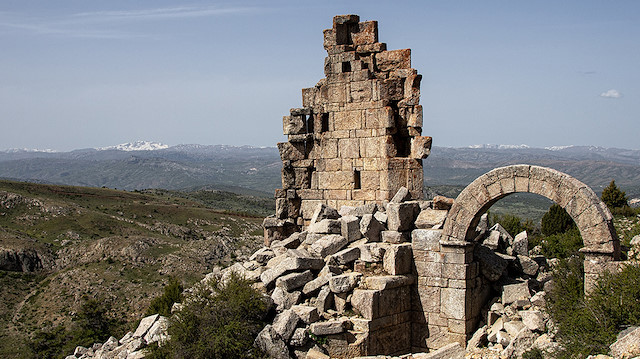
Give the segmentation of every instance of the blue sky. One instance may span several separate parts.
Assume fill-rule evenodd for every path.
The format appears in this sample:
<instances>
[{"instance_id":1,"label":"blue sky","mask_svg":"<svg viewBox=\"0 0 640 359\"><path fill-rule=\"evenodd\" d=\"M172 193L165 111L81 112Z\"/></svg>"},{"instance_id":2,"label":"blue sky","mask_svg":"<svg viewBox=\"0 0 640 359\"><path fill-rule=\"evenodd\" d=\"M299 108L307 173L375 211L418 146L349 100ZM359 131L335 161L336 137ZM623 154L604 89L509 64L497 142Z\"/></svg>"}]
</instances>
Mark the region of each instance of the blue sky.
<instances>
[{"instance_id":1,"label":"blue sky","mask_svg":"<svg viewBox=\"0 0 640 359\"><path fill-rule=\"evenodd\" d=\"M0 149L31 148L65 150L112 145L142 139L173 145L188 143L272 146L283 140L281 118L291 107L301 107L301 88L313 86L323 75L322 29L331 27L333 15L354 13L363 20L378 20L380 42L386 42L389 49L412 48L412 65L423 75L421 103L425 109L423 134L434 137L434 145L459 147L477 144L525 144L538 147L557 145L588 145L639 149L640 122L640 1L335 1L117 1L60 0L54 1L2 0L0 8Z\"/></svg>"}]
</instances>

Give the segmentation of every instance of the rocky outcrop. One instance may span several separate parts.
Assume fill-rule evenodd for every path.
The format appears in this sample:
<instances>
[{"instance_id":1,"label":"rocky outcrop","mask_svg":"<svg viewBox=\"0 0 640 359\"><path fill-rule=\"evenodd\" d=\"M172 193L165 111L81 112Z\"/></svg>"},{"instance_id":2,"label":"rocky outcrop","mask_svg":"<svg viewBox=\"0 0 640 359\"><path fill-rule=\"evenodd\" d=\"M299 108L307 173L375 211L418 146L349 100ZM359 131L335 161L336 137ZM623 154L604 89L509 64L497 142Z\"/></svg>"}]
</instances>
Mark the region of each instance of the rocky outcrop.
<instances>
[{"instance_id":1,"label":"rocky outcrop","mask_svg":"<svg viewBox=\"0 0 640 359\"><path fill-rule=\"evenodd\" d=\"M33 272L45 269L49 260L43 257L39 252L33 249L18 249L0 248L0 270L19 272Z\"/></svg>"},{"instance_id":2,"label":"rocky outcrop","mask_svg":"<svg viewBox=\"0 0 640 359\"><path fill-rule=\"evenodd\" d=\"M151 316L143 318L140 323L135 332L129 332L119 340L112 336L105 343L95 343L89 348L80 346L76 347L73 354L66 357L65 359L139 359L144 358L146 354L144 348L153 343L162 343L168 339L167 331L168 325L168 318L156 314Z\"/></svg>"}]
</instances>

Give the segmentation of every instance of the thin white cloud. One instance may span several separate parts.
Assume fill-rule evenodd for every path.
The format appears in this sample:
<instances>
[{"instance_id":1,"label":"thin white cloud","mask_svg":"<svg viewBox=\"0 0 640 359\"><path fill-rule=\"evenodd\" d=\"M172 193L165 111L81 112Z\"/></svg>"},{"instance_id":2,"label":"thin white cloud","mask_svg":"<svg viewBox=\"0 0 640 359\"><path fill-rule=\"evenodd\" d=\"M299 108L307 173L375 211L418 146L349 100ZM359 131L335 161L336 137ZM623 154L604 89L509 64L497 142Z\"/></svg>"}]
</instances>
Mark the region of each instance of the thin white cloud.
<instances>
[{"instance_id":1,"label":"thin white cloud","mask_svg":"<svg viewBox=\"0 0 640 359\"><path fill-rule=\"evenodd\" d=\"M137 34L118 30L100 28L100 24L120 22L156 21L202 17L208 17L251 12L259 9L251 7L232 7L226 8L217 6L191 7L185 6L181 7L172 7L115 11L101 11L77 13L55 18L49 18L26 16L15 13L0 12L0 29L11 31L21 31L39 35L61 36L68 37L102 39L118 39L144 37L148 37L152 35Z\"/></svg>"},{"instance_id":2,"label":"thin white cloud","mask_svg":"<svg viewBox=\"0 0 640 359\"><path fill-rule=\"evenodd\" d=\"M600 97L606 98L617 99L622 97L624 95L618 91L614 89L611 89L607 91L600 94Z\"/></svg>"},{"instance_id":3,"label":"thin white cloud","mask_svg":"<svg viewBox=\"0 0 640 359\"><path fill-rule=\"evenodd\" d=\"M129 21L152 20L203 17L242 13L250 12L256 10L256 8L246 7L240 7L226 8L214 6L196 7L172 7L149 9L114 11L102 11L78 13L73 15L71 19L73 21L105 22L106 21Z\"/></svg>"}]
</instances>

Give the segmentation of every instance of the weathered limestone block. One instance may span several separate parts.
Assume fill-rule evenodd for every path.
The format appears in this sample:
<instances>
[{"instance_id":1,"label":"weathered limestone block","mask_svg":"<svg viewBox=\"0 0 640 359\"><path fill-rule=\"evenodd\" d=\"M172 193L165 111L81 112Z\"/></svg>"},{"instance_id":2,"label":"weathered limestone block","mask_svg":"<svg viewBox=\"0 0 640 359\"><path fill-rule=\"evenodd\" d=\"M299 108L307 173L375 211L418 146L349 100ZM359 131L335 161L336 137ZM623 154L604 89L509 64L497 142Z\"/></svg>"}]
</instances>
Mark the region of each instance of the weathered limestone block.
<instances>
[{"instance_id":1,"label":"weathered limestone block","mask_svg":"<svg viewBox=\"0 0 640 359\"><path fill-rule=\"evenodd\" d=\"M384 230L384 226L371 214L364 214L360 222L360 231L364 237L368 238L368 241L375 242L379 242L381 239L380 231Z\"/></svg>"},{"instance_id":2,"label":"weathered limestone block","mask_svg":"<svg viewBox=\"0 0 640 359\"><path fill-rule=\"evenodd\" d=\"M532 333L529 329L525 327L518 332L512 339L507 347L503 350L502 354L506 357L521 357L523 353L531 348L536 338L535 334Z\"/></svg>"},{"instance_id":3,"label":"weathered limestone block","mask_svg":"<svg viewBox=\"0 0 640 359\"><path fill-rule=\"evenodd\" d=\"M282 161L294 161L301 160L305 158L305 152L304 143L296 142L285 142L281 143L277 143L280 155Z\"/></svg>"},{"instance_id":4,"label":"weathered limestone block","mask_svg":"<svg viewBox=\"0 0 640 359\"><path fill-rule=\"evenodd\" d=\"M528 281L524 281L524 282L513 284L503 286L502 298L502 302L505 306L512 303L519 299L527 299L531 298Z\"/></svg>"},{"instance_id":5,"label":"weathered limestone block","mask_svg":"<svg viewBox=\"0 0 640 359\"><path fill-rule=\"evenodd\" d=\"M528 236L526 231L524 231L518 234L515 236L512 248L513 246L513 255L520 255L527 256L529 255L528 244Z\"/></svg>"},{"instance_id":6,"label":"weathered limestone block","mask_svg":"<svg viewBox=\"0 0 640 359\"><path fill-rule=\"evenodd\" d=\"M506 322L503 325L505 330L512 338L516 336L520 331L521 330L526 327L524 323L522 321L518 320L514 320Z\"/></svg>"},{"instance_id":7,"label":"weathered limestone block","mask_svg":"<svg viewBox=\"0 0 640 359\"><path fill-rule=\"evenodd\" d=\"M535 277L538 271L539 267L539 266L534 260L527 256L522 255L518 255L517 258L519 264L524 274L528 275L532 277Z\"/></svg>"},{"instance_id":8,"label":"weathered limestone block","mask_svg":"<svg viewBox=\"0 0 640 359\"><path fill-rule=\"evenodd\" d=\"M411 272L412 262L413 261L411 243L404 244L392 245L386 249L383 259L383 268L388 274L395 275L409 274Z\"/></svg>"},{"instance_id":9,"label":"weathered limestone block","mask_svg":"<svg viewBox=\"0 0 640 359\"><path fill-rule=\"evenodd\" d=\"M401 203L407 201L411 199L411 196L408 189L406 187L402 186L396 193L390 201L390 203Z\"/></svg>"},{"instance_id":10,"label":"weathered limestone block","mask_svg":"<svg viewBox=\"0 0 640 359\"><path fill-rule=\"evenodd\" d=\"M382 230L381 235L382 242L396 244L407 242L409 241L410 237L410 232L408 231L403 232L393 231L383 231Z\"/></svg>"},{"instance_id":11,"label":"weathered limestone block","mask_svg":"<svg viewBox=\"0 0 640 359\"><path fill-rule=\"evenodd\" d=\"M323 258L329 255L336 253L346 246L348 242L345 238L340 235L336 234L331 234L323 237L311 245L309 249L309 253L316 256Z\"/></svg>"},{"instance_id":12,"label":"weathered limestone block","mask_svg":"<svg viewBox=\"0 0 640 359\"><path fill-rule=\"evenodd\" d=\"M269 260L275 256L274 252L270 249L266 247L263 247L254 253L249 259L253 261L256 261L261 264L266 264Z\"/></svg>"},{"instance_id":13,"label":"weathered limestone block","mask_svg":"<svg viewBox=\"0 0 640 359\"><path fill-rule=\"evenodd\" d=\"M415 224L416 228L423 229L428 229L432 228L436 226L441 226L444 222L447 216L448 212L447 210L438 210L427 208L428 209L421 210L416 219Z\"/></svg>"},{"instance_id":14,"label":"weathered limestone block","mask_svg":"<svg viewBox=\"0 0 640 359\"><path fill-rule=\"evenodd\" d=\"M288 292L284 290L284 289L280 287L276 287L272 293L271 298L276 306L276 311L282 311L291 307L299 302L301 295L300 291Z\"/></svg>"},{"instance_id":15,"label":"weathered limestone block","mask_svg":"<svg viewBox=\"0 0 640 359\"><path fill-rule=\"evenodd\" d=\"M476 331L468 342L467 345L467 349L465 350L469 350L473 348L478 348L484 346L487 342L487 327L488 326L484 325Z\"/></svg>"},{"instance_id":16,"label":"weathered limestone block","mask_svg":"<svg viewBox=\"0 0 640 359\"><path fill-rule=\"evenodd\" d=\"M331 275L321 275L316 278L312 280L305 284L302 290L302 293L306 296L307 296L314 293L327 284Z\"/></svg>"},{"instance_id":17,"label":"weathered limestone block","mask_svg":"<svg viewBox=\"0 0 640 359\"><path fill-rule=\"evenodd\" d=\"M400 50L390 50L375 54L376 64L380 71L389 71L397 69L407 69L411 67L411 49L404 49Z\"/></svg>"},{"instance_id":18,"label":"weathered limestone block","mask_svg":"<svg viewBox=\"0 0 640 359\"><path fill-rule=\"evenodd\" d=\"M610 345L610 355L617 357L623 357L625 354L627 357L631 357L640 355L640 327L632 327L618 335L618 339L614 343Z\"/></svg>"},{"instance_id":19,"label":"weathered limestone block","mask_svg":"<svg viewBox=\"0 0 640 359\"><path fill-rule=\"evenodd\" d=\"M140 337L144 337L156 321L160 318L160 314L156 314L143 318L137 328L133 334L133 338Z\"/></svg>"},{"instance_id":20,"label":"weathered limestone block","mask_svg":"<svg viewBox=\"0 0 640 359\"><path fill-rule=\"evenodd\" d=\"M310 233L333 234L341 234L341 221L334 219L322 219L322 220L314 222L308 227L307 231Z\"/></svg>"},{"instance_id":21,"label":"weathered limestone block","mask_svg":"<svg viewBox=\"0 0 640 359\"><path fill-rule=\"evenodd\" d=\"M360 281L362 277L362 274L357 272L349 273L331 277L329 280L329 286L330 290L334 293L343 293L348 292L352 290L359 285Z\"/></svg>"},{"instance_id":22,"label":"weathered limestone block","mask_svg":"<svg viewBox=\"0 0 640 359\"><path fill-rule=\"evenodd\" d=\"M316 307L311 306L307 305L295 305L290 308L297 314L300 320L306 324L310 324L319 320L318 312Z\"/></svg>"},{"instance_id":23,"label":"weathered limestone block","mask_svg":"<svg viewBox=\"0 0 640 359\"><path fill-rule=\"evenodd\" d=\"M333 320L322 322L318 322L311 324L309 329L310 333L319 336L325 336L335 334L343 333L346 329L347 320L337 319L339 320Z\"/></svg>"},{"instance_id":24,"label":"weathered limestone block","mask_svg":"<svg viewBox=\"0 0 640 359\"><path fill-rule=\"evenodd\" d=\"M416 229L411 232L412 248L415 250L440 251L440 242L442 230L436 229Z\"/></svg>"},{"instance_id":25,"label":"weathered limestone block","mask_svg":"<svg viewBox=\"0 0 640 359\"><path fill-rule=\"evenodd\" d=\"M388 220L388 216L385 212L381 212L379 211L373 214L374 218L384 227L386 227Z\"/></svg>"},{"instance_id":26,"label":"weathered limestone block","mask_svg":"<svg viewBox=\"0 0 640 359\"><path fill-rule=\"evenodd\" d=\"M303 257L286 257L273 267L267 270L260 275L260 280L267 286L271 285L277 278L288 272L292 271L319 270L324 266L324 262L321 258Z\"/></svg>"},{"instance_id":27,"label":"weathered limestone block","mask_svg":"<svg viewBox=\"0 0 640 359\"><path fill-rule=\"evenodd\" d=\"M157 320L153 324L146 334L145 334L143 338L147 344L157 343L155 342L161 343L165 342L169 337L167 330L169 326L169 319L163 316L159 316Z\"/></svg>"},{"instance_id":28,"label":"weathered limestone block","mask_svg":"<svg viewBox=\"0 0 640 359\"><path fill-rule=\"evenodd\" d=\"M411 157L417 159L423 159L427 158L430 154L431 147L432 143L432 137L426 136L417 136L411 139Z\"/></svg>"},{"instance_id":29,"label":"weathered limestone block","mask_svg":"<svg viewBox=\"0 0 640 359\"><path fill-rule=\"evenodd\" d=\"M292 309L287 309L277 315L274 320L272 325L273 329L283 340L283 341L288 342L292 335L300 319L296 313Z\"/></svg>"},{"instance_id":30,"label":"weathered limestone block","mask_svg":"<svg viewBox=\"0 0 640 359\"><path fill-rule=\"evenodd\" d=\"M333 260L335 260L338 264L343 265L349 264L354 261L360 257L360 249L357 247L350 248L346 248L332 255Z\"/></svg>"},{"instance_id":31,"label":"weathered limestone block","mask_svg":"<svg viewBox=\"0 0 640 359\"><path fill-rule=\"evenodd\" d=\"M521 318L524 325L530 330L536 332L543 332L545 329L545 324L543 314L538 310L529 310L525 311L520 311L518 312Z\"/></svg>"},{"instance_id":32,"label":"weathered limestone block","mask_svg":"<svg viewBox=\"0 0 640 359\"><path fill-rule=\"evenodd\" d=\"M454 202L454 199L445 197L443 196L435 196L433 199L433 208L439 210L450 210Z\"/></svg>"},{"instance_id":33,"label":"weathered limestone block","mask_svg":"<svg viewBox=\"0 0 640 359\"><path fill-rule=\"evenodd\" d=\"M353 291L351 299L351 304L355 311L360 314L364 318L370 320L375 319L378 315L378 311L379 291L375 290L369 290L357 289Z\"/></svg>"},{"instance_id":34,"label":"weathered limestone block","mask_svg":"<svg viewBox=\"0 0 640 359\"><path fill-rule=\"evenodd\" d=\"M255 340L254 345L273 358L289 358L289 352L288 348L286 344L279 336L275 331L271 325L267 325L257 336Z\"/></svg>"},{"instance_id":35,"label":"weathered limestone block","mask_svg":"<svg viewBox=\"0 0 640 359\"><path fill-rule=\"evenodd\" d=\"M320 291L316 299L315 305L317 309L320 313L324 313L328 311L332 306L334 302L334 296L328 286L324 286Z\"/></svg>"},{"instance_id":36,"label":"weathered limestone block","mask_svg":"<svg viewBox=\"0 0 640 359\"><path fill-rule=\"evenodd\" d=\"M404 203L389 203L387 210L388 219L387 226L388 229L394 231L406 231L411 230L414 224L415 217L419 208L418 202L406 202Z\"/></svg>"},{"instance_id":37,"label":"weathered limestone block","mask_svg":"<svg viewBox=\"0 0 640 359\"><path fill-rule=\"evenodd\" d=\"M475 247L474 255L480 264L480 271L484 277L491 281L497 281L506 270L508 266L508 262L489 248L483 244Z\"/></svg>"},{"instance_id":38,"label":"weathered limestone block","mask_svg":"<svg viewBox=\"0 0 640 359\"><path fill-rule=\"evenodd\" d=\"M464 359L465 355L465 349L458 342L454 342L446 345L432 352L426 353L413 354L412 357L415 359Z\"/></svg>"},{"instance_id":39,"label":"weathered limestone block","mask_svg":"<svg viewBox=\"0 0 640 359\"><path fill-rule=\"evenodd\" d=\"M360 250L360 260L369 263L378 262L382 262L384 257L385 249L380 243L370 243L359 246Z\"/></svg>"},{"instance_id":40,"label":"weathered limestone block","mask_svg":"<svg viewBox=\"0 0 640 359\"><path fill-rule=\"evenodd\" d=\"M301 273L291 273L280 277L276 279L276 286L281 288L288 292L301 287L313 279L313 274L308 270Z\"/></svg>"},{"instance_id":41,"label":"weathered limestone block","mask_svg":"<svg viewBox=\"0 0 640 359\"><path fill-rule=\"evenodd\" d=\"M320 204L316 206L311 219L311 223L314 223L324 219L338 219L339 215L336 209L328 206L324 203L320 203Z\"/></svg>"},{"instance_id":42,"label":"weathered limestone block","mask_svg":"<svg viewBox=\"0 0 640 359\"><path fill-rule=\"evenodd\" d=\"M283 116L283 135L290 135L301 134L306 133L306 124L303 116L298 115L294 116Z\"/></svg>"},{"instance_id":43,"label":"weathered limestone block","mask_svg":"<svg viewBox=\"0 0 640 359\"><path fill-rule=\"evenodd\" d=\"M362 234L360 231L360 222L359 218L353 215L348 215L340 218L341 230L340 234L350 243L362 238Z\"/></svg>"},{"instance_id":44,"label":"weathered limestone block","mask_svg":"<svg viewBox=\"0 0 640 359\"><path fill-rule=\"evenodd\" d=\"M383 290L396 288L411 285L415 283L415 277L407 275L388 275L384 276L371 276L365 278L364 286L369 289L379 290Z\"/></svg>"},{"instance_id":45,"label":"weathered limestone block","mask_svg":"<svg viewBox=\"0 0 640 359\"><path fill-rule=\"evenodd\" d=\"M300 347L305 345L308 341L309 340L308 335L308 328L296 328L289 342L290 345L294 347Z\"/></svg>"}]
</instances>

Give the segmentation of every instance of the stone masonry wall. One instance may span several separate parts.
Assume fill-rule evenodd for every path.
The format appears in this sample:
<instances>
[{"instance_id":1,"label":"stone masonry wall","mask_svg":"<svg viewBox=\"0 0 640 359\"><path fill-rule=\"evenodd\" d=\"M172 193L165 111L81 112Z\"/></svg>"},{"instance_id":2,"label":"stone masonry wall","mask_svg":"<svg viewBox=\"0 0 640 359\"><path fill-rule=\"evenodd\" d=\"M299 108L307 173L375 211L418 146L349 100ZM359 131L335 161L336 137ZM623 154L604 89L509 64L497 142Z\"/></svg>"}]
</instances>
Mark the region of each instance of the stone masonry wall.
<instances>
[{"instance_id":1,"label":"stone masonry wall","mask_svg":"<svg viewBox=\"0 0 640 359\"><path fill-rule=\"evenodd\" d=\"M302 108L291 109L289 115L283 117L283 131L289 142L277 143L283 164L282 175L282 188L276 191L276 218L270 218L265 223L267 237L285 238L298 228L309 224L314 210L321 203L336 208L382 202L390 199L400 187L408 188L412 199L422 199L423 174L422 161L430 153L431 137L422 137L422 108L419 104L421 76L411 66L411 49L387 50L385 43L378 42L377 21L359 22L358 15L340 15L333 18L333 27L324 31L324 46L328 54L325 60L325 76L315 86L302 90Z\"/></svg>"}]
</instances>

